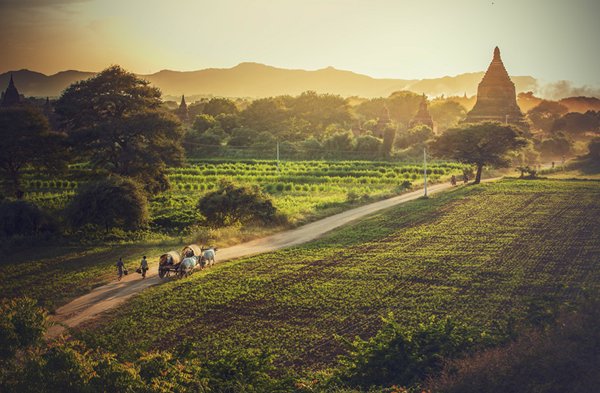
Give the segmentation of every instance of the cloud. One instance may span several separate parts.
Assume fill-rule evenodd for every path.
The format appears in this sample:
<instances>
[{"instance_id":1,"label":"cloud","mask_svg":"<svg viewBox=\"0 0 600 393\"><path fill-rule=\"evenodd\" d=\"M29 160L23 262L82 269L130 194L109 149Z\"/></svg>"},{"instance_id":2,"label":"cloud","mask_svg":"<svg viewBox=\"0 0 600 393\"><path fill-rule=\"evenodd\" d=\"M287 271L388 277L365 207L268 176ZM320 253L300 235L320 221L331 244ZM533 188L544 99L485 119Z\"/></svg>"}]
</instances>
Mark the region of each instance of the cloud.
<instances>
[{"instance_id":1,"label":"cloud","mask_svg":"<svg viewBox=\"0 0 600 393\"><path fill-rule=\"evenodd\" d=\"M564 80L556 82L540 84L537 90L537 94L542 97L553 100L558 100L562 98L582 96L600 98L600 87L596 86L574 86L572 82Z\"/></svg>"}]
</instances>

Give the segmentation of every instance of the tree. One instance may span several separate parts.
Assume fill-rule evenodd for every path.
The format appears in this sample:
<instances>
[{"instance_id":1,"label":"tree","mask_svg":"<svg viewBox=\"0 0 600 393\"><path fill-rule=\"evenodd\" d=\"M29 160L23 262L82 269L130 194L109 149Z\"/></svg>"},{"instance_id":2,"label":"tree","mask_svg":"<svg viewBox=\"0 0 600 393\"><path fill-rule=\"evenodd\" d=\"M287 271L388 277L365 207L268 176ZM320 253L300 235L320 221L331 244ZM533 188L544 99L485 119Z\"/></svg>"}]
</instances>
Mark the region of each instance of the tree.
<instances>
[{"instance_id":1,"label":"tree","mask_svg":"<svg viewBox=\"0 0 600 393\"><path fill-rule=\"evenodd\" d=\"M211 98L208 102L204 104L203 113L212 116L216 118L219 114L237 114L238 110L235 104L232 100L225 98Z\"/></svg>"},{"instance_id":2,"label":"tree","mask_svg":"<svg viewBox=\"0 0 600 393\"><path fill-rule=\"evenodd\" d=\"M460 103L450 100L434 100L429 106L429 112L437 124L439 132L446 130L447 128L456 126L460 120L464 119L466 115L466 110Z\"/></svg>"},{"instance_id":3,"label":"tree","mask_svg":"<svg viewBox=\"0 0 600 393\"><path fill-rule=\"evenodd\" d=\"M542 130L545 132L550 132L555 121L568 112L568 108L557 102L544 100L535 107L528 111L527 115L536 129Z\"/></svg>"},{"instance_id":4,"label":"tree","mask_svg":"<svg viewBox=\"0 0 600 393\"><path fill-rule=\"evenodd\" d=\"M197 205L198 209L212 225L219 226L227 225L239 222L246 223L255 220L265 223L272 222L276 216L276 210L270 198L264 194L256 187L251 188L238 186L228 181L222 181L218 190L209 193L200 199Z\"/></svg>"},{"instance_id":5,"label":"tree","mask_svg":"<svg viewBox=\"0 0 600 393\"><path fill-rule=\"evenodd\" d=\"M130 179L113 176L107 179L89 183L82 187L67 207L66 212L67 219L73 228L77 228L87 224L99 226L107 230L117 227L129 230L139 229L148 223L148 213L147 200L140 186Z\"/></svg>"},{"instance_id":6,"label":"tree","mask_svg":"<svg viewBox=\"0 0 600 393\"><path fill-rule=\"evenodd\" d=\"M541 153L543 157L551 159L558 159L570 154L573 146L573 142L569 137L562 133L557 133L551 138L545 139L541 141L540 148Z\"/></svg>"},{"instance_id":7,"label":"tree","mask_svg":"<svg viewBox=\"0 0 600 393\"><path fill-rule=\"evenodd\" d=\"M0 203L0 237L10 237L16 235L28 236L54 232L58 229L55 220L37 206L29 202L19 200L17 201L7 201Z\"/></svg>"},{"instance_id":8,"label":"tree","mask_svg":"<svg viewBox=\"0 0 600 393\"><path fill-rule=\"evenodd\" d=\"M218 124L216 120L213 116L205 114L201 114L197 116L196 117L193 124L193 129L199 132L200 133L202 133Z\"/></svg>"},{"instance_id":9,"label":"tree","mask_svg":"<svg viewBox=\"0 0 600 393\"><path fill-rule=\"evenodd\" d=\"M385 129L383 135L383 141L381 149L383 157L388 158L391 156L392 150L394 145L396 134L396 127L392 124L388 124Z\"/></svg>"},{"instance_id":10,"label":"tree","mask_svg":"<svg viewBox=\"0 0 600 393\"><path fill-rule=\"evenodd\" d=\"M521 132L512 126L494 122L483 122L472 124L465 124L459 128L453 128L448 130L431 144L432 152L439 156L457 160L463 163L473 164L477 166L475 185L480 182L483 165L494 165L500 167L504 167L510 164L508 153L526 146L527 142L522 136Z\"/></svg>"},{"instance_id":11,"label":"tree","mask_svg":"<svg viewBox=\"0 0 600 393\"><path fill-rule=\"evenodd\" d=\"M596 137L589 142L588 147L588 152L589 150L588 156L593 160L597 162L600 162L600 137Z\"/></svg>"},{"instance_id":12,"label":"tree","mask_svg":"<svg viewBox=\"0 0 600 393\"><path fill-rule=\"evenodd\" d=\"M367 152L374 153L379 151L383 143L382 139L380 139L372 135L362 135L356 138L356 151L361 152Z\"/></svg>"},{"instance_id":13,"label":"tree","mask_svg":"<svg viewBox=\"0 0 600 393\"><path fill-rule=\"evenodd\" d=\"M434 136L432 129L428 126L420 124L408 130L403 131L399 133L395 141L396 147L400 149L404 149L410 147L414 145L422 145L428 140L432 139Z\"/></svg>"},{"instance_id":14,"label":"tree","mask_svg":"<svg viewBox=\"0 0 600 393\"><path fill-rule=\"evenodd\" d=\"M42 113L32 108L24 107L0 108L0 172L6 191L10 194L20 199L24 194L21 185L21 176L24 169L28 167L43 168L50 171L62 170L67 162L66 135L50 131L48 122Z\"/></svg>"},{"instance_id":15,"label":"tree","mask_svg":"<svg viewBox=\"0 0 600 393\"><path fill-rule=\"evenodd\" d=\"M348 152L353 150L354 146L354 137L351 131L340 131L335 132L328 137L324 140L323 145L324 149L334 152Z\"/></svg>"},{"instance_id":16,"label":"tree","mask_svg":"<svg viewBox=\"0 0 600 393\"><path fill-rule=\"evenodd\" d=\"M161 110L160 91L145 81L117 66L112 66L92 78L75 83L66 89L56 103L56 112L61 116L63 125L68 131L71 139L83 158L90 160L94 166L122 176L138 178L150 192L167 189L169 185L166 179L166 165L180 165L183 159L183 150L180 144L184 134L179 122L173 115Z\"/></svg>"}]
</instances>

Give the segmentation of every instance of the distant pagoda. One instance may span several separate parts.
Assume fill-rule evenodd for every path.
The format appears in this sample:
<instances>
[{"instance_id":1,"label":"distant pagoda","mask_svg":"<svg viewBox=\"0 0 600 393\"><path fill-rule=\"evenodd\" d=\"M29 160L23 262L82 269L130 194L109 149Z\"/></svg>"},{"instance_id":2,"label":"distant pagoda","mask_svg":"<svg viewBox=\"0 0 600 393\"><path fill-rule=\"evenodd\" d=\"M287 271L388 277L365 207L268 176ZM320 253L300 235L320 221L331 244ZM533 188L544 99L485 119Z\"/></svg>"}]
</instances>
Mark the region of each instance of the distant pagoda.
<instances>
[{"instance_id":1,"label":"distant pagoda","mask_svg":"<svg viewBox=\"0 0 600 393\"><path fill-rule=\"evenodd\" d=\"M412 128L418 125L425 125L434 130L434 124L432 118L428 109L427 99L424 93L419 108L416 114L413 118L409 123L409 128Z\"/></svg>"},{"instance_id":2,"label":"distant pagoda","mask_svg":"<svg viewBox=\"0 0 600 393\"><path fill-rule=\"evenodd\" d=\"M2 100L0 104L1 107L6 107L19 105L21 100L20 95L14 84L12 73L10 79L8 86L6 90L2 96Z\"/></svg>"},{"instance_id":3,"label":"distant pagoda","mask_svg":"<svg viewBox=\"0 0 600 393\"><path fill-rule=\"evenodd\" d=\"M495 46L493 59L478 87L477 100L475 106L467 115L465 122L475 123L485 121L495 121L513 124L523 128L528 128L523 114L517 104L515 85L511 80L500 57L500 50Z\"/></svg>"},{"instance_id":4,"label":"distant pagoda","mask_svg":"<svg viewBox=\"0 0 600 393\"><path fill-rule=\"evenodd\" d=\"M181 102L179 106L176 110L176 115L178 116L180 120L184 122L188 120L188 108L185 99L184 95L182 95L182 97Z\"/></svg>"}]
</instances>

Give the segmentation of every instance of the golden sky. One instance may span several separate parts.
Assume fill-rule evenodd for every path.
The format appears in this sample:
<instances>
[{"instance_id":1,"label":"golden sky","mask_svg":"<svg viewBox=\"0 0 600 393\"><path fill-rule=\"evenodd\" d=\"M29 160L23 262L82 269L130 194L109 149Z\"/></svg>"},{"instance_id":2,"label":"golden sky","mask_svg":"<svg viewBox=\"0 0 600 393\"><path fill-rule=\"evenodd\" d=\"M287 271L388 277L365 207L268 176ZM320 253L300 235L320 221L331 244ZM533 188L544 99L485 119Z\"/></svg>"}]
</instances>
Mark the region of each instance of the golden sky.
<instances>
[{"instance_id":1,"label":"golden sky","mask_svg":"<svg viewBox=\"0 0 600 393\"><path fill-rule=\"evenodd\" d=\"M112 64L119 64L136 73L147 74L163 69L192 70L212 67L227 68L247 60L286 68L317 69L331 66L373 76L409 79L434 77L486 70L495 45L500 47L505 64L512 75L530 75L547 81L570 80L582 85L600 85L600 59L598 40L600 36L600 0L328 0L0 0L0 72L25 68L49 74L68 69L98 71Z\"/></svg>"}]
</instances>

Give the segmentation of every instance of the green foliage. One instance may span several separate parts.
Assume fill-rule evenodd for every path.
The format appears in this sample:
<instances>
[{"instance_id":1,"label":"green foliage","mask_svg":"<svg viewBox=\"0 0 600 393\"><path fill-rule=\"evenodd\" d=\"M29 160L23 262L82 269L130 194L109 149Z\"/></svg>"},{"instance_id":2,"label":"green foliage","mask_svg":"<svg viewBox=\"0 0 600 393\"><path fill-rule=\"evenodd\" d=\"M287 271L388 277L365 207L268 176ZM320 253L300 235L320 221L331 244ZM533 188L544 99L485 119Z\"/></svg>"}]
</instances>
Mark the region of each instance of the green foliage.
<instances>
[{"instance_id":1,"label":"green foliage","mask_svg":"<svg viewBox=\"0 0 600 393\"><path fill-rule=\"evenodd\" d=\"M21 183L22 172L28 167L41 168L55 172L64 168L68 153L65 142L65 135L50 131L48 121L41 112L29 107L13 107L11 108L0 108L0 171L1 181L7 193L18 198L23 198L23 191Z\"/></svg>"},{"instance_id":2,"label":"green foliage","mask_svg":"<svg viewBox=\"0 0 600 393\"><path fill-rule=\"evenodd\" d=\"M476 184L480 182L483 165L493 165L499 167L504 167L510 164L509 153L527 146L527 142L522 136L521 132L512 126L494 122L484 122L472 124L465 124L459 128L449 129L431 144L432 152L439 156L454 159L464 163L477 165L477 172L475 180Z\"/></svg>"},{"instance_id":3,"label":"green foliage","mask_svg":"<svg viewBox=\"0 0 600 393\"><path fill-rule=\"evenodd\" d=\"M589 142L588 147L588 156L593 160L597 162L600 162L600 138L594 138Z\"/></svg>"},{"instance_id":4,"label":"green foliage","mask_svg":"<svg viewBox=\"0 0 600 393\"><path fill-rule=\"evenodd\" d=\"M323 145L324 148L335 152L348 152L354 150L354 137L351 131L336 131L324 140Z\"/></svg>"},{"instance_id":5,"label":"green foliage","mask_svg":"<svg viewBox=\"0 0 600 393\"><path fill-rule=\"evenodd\" d=\"M396 138L395 144L397 148L404 149L416 145L421 148L424 146L425 142L433 138L434 136L433 132L429 126L423 125L418 125L408 130L399 132Z\"/></svg>"},{"instance_id":6,"label":"green foliage","mask_svg":"<svg viewBox=\"0 0 600 393\"><path fill-rule=\"evenodd\" d=\"M134 230L144 227L148 221L148 210L146 197L141 189L134 181L125 178L111 177L107 179L89 183L82 187L66 209L66 218L74 230L89 223L95 225L107 231L112 228L122 228L128 230Z\"/></svg>"},{"instance_id":7,"label":"green foliage","mask_svg":"<svg viewBox=\"0 0 600 393\"><path fill-rule=\"evenodd\" d=\"M96 167L123 176L137 178L149 193L167 189L169 185L165 177L166 165L181 165L183 158L183 150L180 143L183 137L183 131L178 120L171 114L161 110L160 91L145 81L117 66L111 66L90 79L74 83L63 92L56 105L56 111L62 118L63 123L82 160L89 160Z\"/></svg>"},{"instance_id":8,"label":"green foliage","mask_svg":"<svg viewBox=\"0 0 600 393\"><path fill-rule=\"evenodd\" d=\"M408 386L422 380L427 376L441 368L443 359L455 357L463 352L471 346L473 340L472 335L464 324L459 324L448 318L440 319L432 316L425 323L421 323L414 329L407 329L391 315L384 321L382 329L374 336L366 341L357 337L350 345L349 354L342 357L340 362L341 366L339 373L336 377L342 384L365 387L376 386L389 386L393 385Z\"/></svg>"},{"instance_id":9,"label":"green foliage","mask_svg":"<svg viewBox=\"0 0 600 393\"><path fill-rule=\"evenodd\" d=\"M456 126L459 122L465 118L467 111L461 104L455 101L447 100L433 100L429 106L429 111L432 117L435 121L438 127L438 132L443 131L451 127Z\"/></svg>"},{"instance_id":10,"label":"green foliage","mask_svg":"<svg viewBox=\"0 0 600 393\"><path fill-rule=\"evenodd\" d=\"M47 324L47 317L45 312L37 306L37 303L32 298L22 297L24 298L4 299L0 299L0 362L8 360L15 356L16 352L38 344L41 342L45 333Z\"/></svg>"},{"instance_id":11,"label":"green foliage","mask_svg":"<svg viewBox=\"0 0 600 393\"><path fill-rule=\"evenodd\" d=\"M583 136L584 133L589 132L598 132L600 129L600 112L590 111L585 112L587 113L570 112L555 121L552 127L552 132L564 132L574 137Z\"/></svg>"},{"instance_id":12,"label":"green foliage","mask_svg":"<svg viewBox=\"0 0 600 393\"><path fill-rule=\"evenodd\" d=\"M27 236L31 236L38 235L42 233L50 233L58 231L57 224L53 218L34 204L24 201L4 201L0 203L0 237L11 237L16 235Z\"/></svg>"},{"instance_id":13,"label":"green foliage","mask_svg":"<svg viewBox=\"0 0 600 393\"><path fill-rule=\"evenodd\" d=\"M229 182L223 181L220 185L218 190L207 194L199 200L197 206L199 210L206 218L210 225L220 226L232 224L237 222L246 223L256 220L267 224L274 221L276 214L276 210L270 198L264 194L256 187L250 188L237 186Z\"/></svg>"},{"instance_id":14,"label":"green foliage","mask_svg":"<svg viewBox=\"0 0 600 393\"><path fill-rule=\"evenodd\" d=\"M569 137L562 133L558 133L551 138L545 139L541 141L539 148L541 155L547 159L558 159L570 154L573 146L573 142Z\"/></svg>"},{"instance_id":15,"label":"green foliage","mask_svg":"<svg viewBox=\"0 0 600 393\"><path fill-rule=\"evenodd\" d=\"M379 152L381 148L383 143L382 139L375 137L371 135L362 135L356 138L356 150L363 152L370 152L372 153Z\"/></svg>"},{"instance_id":16,"label":"green foliage","mask_svg":"<svg viewBox=\"0 0 600 393\"><path fill-rule=\"evenodd\" d=\"M213 116L206 114L201 114L197 116L196 117L193 124L193 129L197 131L197 132L201 134L203 133L210 128L215 127L218 123Z\"/></svg>"},{"instance_id":17,"label":"green foliage","mask_svg":"<svg viewBox=\"0 0 600 393\"><path fill-rule=\"evenodd\" d=\"M566 114L568 111L567 107L557 102L553 101L543 100L535 107L528 111L527 115L533 126L534 127L545 132L550 132L556 120L560 119L562 115Z\"/></svg>"},{"instance_id":18,"label":"green foliage","mask_svg":"<svg viewBox=\"0 0 600 393\"><path fill-rule=\"evenodd\" d=\"M225 98L213 98L204 104L203 111L204 114L212 116L215 118L221 114L226 114L226 115L239 113L235 104L232 100Z\"/></svg>"},{"instance_id":19,"label":"green foliage","mask_svg":"<svg viewBox=\"0 0 600 393\"><path fill-rule=\"evenodd\" d=\"M509 180L456 189L395 207L343 228L308 244L217 265L211 272L192 276L189 280L167 283L140 294L121 308L115 318L85 332L92 342L129 357L140 350L169 349L183 340L191 340L196 350L218 359L221 350L259 349L271 352L278 369L313 370L331 369L344 348L335 335L351 340L358 335L368 341L381 327L380 317L391 311L402 321L401 330L414 338L422 323L437 315L439 324L448 316L456 326L467 325L475 342L496 342L507 337L511 327L530 319L532 304L559 304L576 298L584 287L594 294L600 290L600 274L594 257L600 250L597 234L600 229L600 184L594 181ZM138 341L114 343L114 337L135 330ZM465 336L469 346L471 335Z\"/></svg>"}]
</instances>

